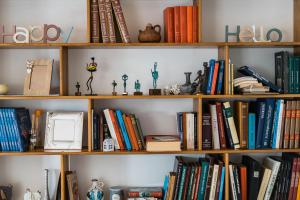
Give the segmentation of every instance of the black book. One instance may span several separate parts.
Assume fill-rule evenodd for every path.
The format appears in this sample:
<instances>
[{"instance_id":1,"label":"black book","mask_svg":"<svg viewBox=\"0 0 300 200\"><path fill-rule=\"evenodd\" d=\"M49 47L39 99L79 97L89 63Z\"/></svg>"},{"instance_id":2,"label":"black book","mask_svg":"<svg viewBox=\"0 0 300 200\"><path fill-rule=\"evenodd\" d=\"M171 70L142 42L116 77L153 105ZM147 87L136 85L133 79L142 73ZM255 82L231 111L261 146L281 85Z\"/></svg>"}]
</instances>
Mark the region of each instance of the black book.
<instances>
[{"instance_id":1,"label":"black book","mask_svg":"<svg viewBox=\"0 0 300 200\"><path fill-rule=\"evenodd\" d=\"M233 169L234 181L236 186L236 190L237 198L239 200L241 200L241 188L239 176L238 169L236 165L233 165Z\"/></svg>"},{"instance_id":2,"label":"black book","mask_svg":"<svg viewBox=\"0 0 300 200\"><path fill-rule=\"evenodd\" d=\"M278 173L275 183L272 193L271 198L272 199L276 200L277 199L279 200L279 191L280 191L279 189L281 186L283 176L284 168L284 163L281 158L271 156L271 158L277 160L281 162L281 163Z\"/></svg>"},{"instance_id":3,"label":"black book","mask_svg":"<svg viewBox=\"0 0 300 200\"><path fill-rule=\"evenodd\" d=\"M198 113L196 111L194 114L194 148L197 149L198 149L198 115L197 117Z\"/></svg>"},{"instance_id":4,"label":"black book","mask_svg":"<svg viewBox=\"0 0 300 200\"><path fill-rule=\"evenodd\" d=\"M260 188L260 184L261 178L263 174L263 168L261 164L257 161L249 156L243 156L242 158L242 162L247 168L247 199L257 199L258 193Z\"/></svg>"},{"instance_id":5,"label":"black book","mask_svg":"<svg viewBox=\"0 0 300 200\"><path fill-rule=\"evenodd\" d=\"M99 135L100 137L99 130L100 130L99 127L99 116L98 114L94 112L93 115L93 150L98 150L100 149L99 142L100 144L100 140Z\"/></svg>"},{"instance_id":6,"label":"black book","mask_svg":"<svg viewBox=\"0 0 300 200\"><path fill-rule=\"evenodd\" d=\"M202 119L202 147L204 150L211 149L212 149L212 134L211 119L211 115L208 113L204 113Z\"/></svg>"},{"instance_id":7,"label":"black book","mask_svg":"<svg viewBox=\"0 0 300 200\"><path fill-rule=\"evenodd\" d=\"M175 159L174 170L172 171L176 172L175 184L174 195L173 193L174 200L177 200L178 198L180 184L182 171L183 163L183 158L180 156L176 156Z\"/></svg>"},{"instance_id":8,"label":"black book","mask_svg":"<svg viewBox=\"0 0 300 200\"><path fill-rule=\"evenodd\" d=\"M275 85L279 87L283 90L284 93L288 93L288 65L289 53L286 51L282 51L280 52L276 52L275 55Z\"/></svg>"},{"instance_id":9,"label":"black book","mask_svg":"<svg viewBox=\"0 0 300 200\"><path fill-rule=\"evenodd\" d=\"M226 137L227 135L226 140L226 144L229 144L229 147L232 149L234 149L234 145L233 140L231 135L231 131L229 125L226 115L226 112L223 106L222 113L223 111L223 116L225 127Z\"/></svg>"},{"instance_id":10,"label":"black book","mask_svg":"<svg viewBox=\"0 0 300 200\"><path fill-rule=\"evenodd\" d=\"M283 186L282 190L281 199L288 199L289 192L290 188L291 177L293 172L292 173L293 162L295 157L296 159L299 155L295 153L282 153L283 164L284 163L286 163L285 171L284 173Z\"/></svg>"}]
</instances>

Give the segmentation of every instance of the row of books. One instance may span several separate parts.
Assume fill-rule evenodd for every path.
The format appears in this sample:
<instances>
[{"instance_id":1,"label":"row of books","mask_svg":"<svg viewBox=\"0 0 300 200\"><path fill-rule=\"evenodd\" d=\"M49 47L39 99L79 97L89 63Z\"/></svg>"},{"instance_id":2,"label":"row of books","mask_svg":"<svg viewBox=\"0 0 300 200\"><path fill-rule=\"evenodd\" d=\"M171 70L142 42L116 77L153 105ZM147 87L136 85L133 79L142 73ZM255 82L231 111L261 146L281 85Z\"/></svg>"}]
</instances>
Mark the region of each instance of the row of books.
<instances>
[{"instance_id":1,"label":"row of books","mask_svg":"<svg viewBox=\"0 0 300 200\"><path fill-rule=\"evenodd\" d=\"M28 110L24 108L0 108L0 150L3 151L14 151L23 152L28 150L30 140L31 124L30 115Z\"/></svg>"},{"instance_id":2,"label":"row of books","mask_svg":"<svg viewBox=\"0 0 300 200\"><path fill-rule=\"evenodd\" d=\"M127 200L154 200L163 199L163 191L161 187L129 187L127 190Z\"/></svg>"},{"instance_id":3,"label":"row of books","mask_svg":"<svg viewBox=\"0 0 300 200\"><path fill-rule=\"evenodd\" d=\"M221 94L222 94L223 90L224 79L225 61L223 60L216 61L215 59L211 59L209 62L209 64L205 63L204 62L204 67L208 66L208 70L205 78L204 85L204 93L208 95Z\"/></svg>"},{"instance_id":4,"label":"row of books","mask_svg":"<svg viewBox=\"0 0 300 200\"><path fill-rule=\"evenodd\" d=\"M243 156L241 164L229 163L230 193L231 199L236 200L258 199L260 200L264 199L265 200L299 199L300 197L299 181L300 169L300 158L298 154L290 153L283 153L282 157L276 156L269 156L264 159L262 164L249 156Z\"/></svg>"},{"instance_id":5,"label":"row of books","mask_svg":"<svg viewBox=\"0 0 300 200\"><path fill-rule=\"evenodd\" d=\"M163 11L164 17L165 42L172 43L197 43L199 40L199 13L197 4L192 6L182 6L168 7Z\"/></svg>"},{"instance_id":6,"label":"row of books","mask_svg":"<svg viewBox=\"0 0 300 200\"><path fill-rule=\"evenodd\" d=\"M198 115L197 117L198 113L196 112L179 112L181 113L177 113L177 130L178 134L180 137L181 145L181 149L190 150L194 150L198 148L198 121L197 123Z\"/></svg>"},{"instance_id":7,"label":"row of books","mask_svg":"<svg viewBox=\"0 0 300 200\"><path fill-rule=\"evenodd\" d=\"M130 38L129 34L125 20L120 2L120 0L91 0L91 7L90 11L91 19L91 43L112 43L121 42L128 43L130 42Z\"/></svg>"},{"instance_id":8,"label":"row of books","mask_svg":"<svg viewBox=\"0 0 300 200\"><path fill-rule=\"evenodd\" d=\"M300 57L298 56L291 55L289 52L285 51L275 52L275 84L279 87L285 92L283 93L300 93Z\"/></svg>"},{"instance_id":9,"label":"row of books","mask_svg":"<svg viewBox=\"0 0 300 200\"><path fill-rule=\"evenodd\" d=\"M169 175L165 177L164 186L164 200L177 200L196 199L200 200L209 199L213 199L222 200L224 195L225 168L224 164L218 157L214 157L200 158L196 160L193 158L178 156L175 159L174 170Z\"/></svg>"},{"instance_id":10,"label":"row of books","mask_svg":"<svg viewBox=\"0 0 300 200\"><path fill-rule=\"evenodd\" d=\"M98 113L93 111L93 150L102 150L102 145L105 134L109 129L109 133L114 142L115 150L126 150L130 151L135 149L136 151L145 149L145 143L142 130L139 119L133 114L126 114L119 110L106 109ZM108 127L108 130L105 130L105 127Z\"/></svg>"}]
</instances>

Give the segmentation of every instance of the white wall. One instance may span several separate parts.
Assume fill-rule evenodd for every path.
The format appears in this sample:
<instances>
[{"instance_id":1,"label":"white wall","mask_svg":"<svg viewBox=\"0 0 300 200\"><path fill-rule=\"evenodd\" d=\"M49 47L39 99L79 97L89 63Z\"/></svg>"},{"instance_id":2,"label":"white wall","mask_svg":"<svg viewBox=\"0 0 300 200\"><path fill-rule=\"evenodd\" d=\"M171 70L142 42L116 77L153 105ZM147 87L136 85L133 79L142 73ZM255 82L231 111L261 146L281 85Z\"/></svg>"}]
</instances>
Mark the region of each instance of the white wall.
<instances>
[{"instance_id":1,"label":"white wall","mask_svg":"<svg viewBox=\"0 0 300 200\"><path fill-rule=\"evenodd\" d=\"M213 48L193 49L179 48L106 48L102 49L69 49L69 87L70 95L74 93L76 81L80 81L83 95L85 91L84 82L88 79L88 74L84 69L91 56L95 56L99 66L99 71L95 73L94 88L97 93L110 94L112 89L111 82L115 79L119 84L117 90L120 94L122 90L121 75L126 72L129 76L129 92L132 93L134 80L140 79L142 86L142 91L146 94L152 84L150 70L156 60L160 76L158 84L161 88L168 84L183 83L184 79L183 71L193 71L193 77L204 61L217 57L217 49ZM293 0L251 0L247 1L235 0L203 0L203 35L205 41L224 41L225 25L263 25L267 28L278 27L284 32L284 41L291 41L293 36L292 6ZM81 195L85 195L89 181L92 177L99 177L105 181L106 186L120 185L127 186L162 185L164 175L173 168L174 155L142 155L138 156L71 156L71 168L77 170ZM67 29L71 26L76 27L69 42L86 42L86 11L85 0L0 0L0 24L25 26L52 23ZM176 111L186 111L194 109L192 100L173 100L160 99L153 101L144 100L126 101L119 100L113 101L96 101L96 108L106 107L121 108L131 112L135 112L141 119L144 131L148 133L172 133L176 132L175 115ZM49 155L42 157L0 157L0 184L18 183L14 192L18 200L26 187L43 190L43 171L45 167L59 166L57 158L49 159ZM58 62L58 50L25 49L21 50L9 49L0 49L0 83L8 83L12 94L22 94L26 59L41 57L49 57L54 59ZM190 0L121 0L130 33L134 41L136 41L138 30L143 28L148 22L163 25L162 14L163 7L189 3L193 2ZM272 48L256 49L235 48L231 52L231 58L237 67L247 64L255 67L270 79L274 77L273 69L274 65L273 51L281 50ZM1 101L0 106L25 106L32 109L40 107L50 110L87 110L87 101L63 101L51 100L49 101Z\"/></svg>"}]
</instances>

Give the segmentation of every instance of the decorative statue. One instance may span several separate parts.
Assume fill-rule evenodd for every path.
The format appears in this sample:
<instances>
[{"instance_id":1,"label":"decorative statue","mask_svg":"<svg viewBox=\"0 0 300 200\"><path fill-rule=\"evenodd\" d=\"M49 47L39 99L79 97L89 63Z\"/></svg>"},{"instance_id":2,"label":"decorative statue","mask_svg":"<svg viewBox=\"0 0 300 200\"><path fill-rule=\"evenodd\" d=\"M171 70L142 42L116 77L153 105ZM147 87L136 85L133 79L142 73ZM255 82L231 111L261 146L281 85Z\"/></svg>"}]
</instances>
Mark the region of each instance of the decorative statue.
<instances>
[{"instance_id":1,"label":"decorative statue","mask_svg":"<svg viewBox=\"0 0 300 200\"><path fill-rule=\"evenodd\" d=\"M134 95L141 95L144 93L140 92L141 84L138 79L136 82L135 80L135 88L136 92L135 90Z\"/></svg>"},{"instance_id":2,"label":"decorative statue","mask_svg":"<svg viewBox=\"0 0 300 200\"><path fill-rule=\"evenodd\" d=\"M154 65L154 70L151 69L152 76L153 80L153 89L150 89L149 92L150 95L161 95L161 89L157 89L157 82L159 75L157 68L157 62L155 62Z\"/></svg>"},{"instance_id":3,"label":"decorative statue","mask_svg":"<svg viewBox=\"0 0 300 200\"><path fill-rule=\"evenodd\" d=\"M126 82L128 79L128 75L124 74L122 77L123 82L124 81L123 85L124 89L123 95L128 95L128 92L126 90L127 83Z\"/></svg>"},{"instance_id":4,"label":"decorative statue","mask_svg":"<svg viewBox=\"0 0 300 200\"><path fill-rule=\"evenodd\" d=\"M77 90L75 93L75 96L81 96L80 87L80 85L78 81L76 85L77 86L75 86Z\"/></svg>"},{"instance_id":5,"label":"decorative statue","mask_svg":"<svg viewBox=\"0 0 300 200\"><path fill-rule=\"evenodd\" d=\"M114 79L112 83L113 89L112 95L116 96L117 95L117 91L116 93L115 89L117 85L116 81Z\"/></svg>"},{"instance_id":6,"label":"decorative statue","mask_svg":"<svg viewBox=\"0 0 300 200\"><path fill-rule=\"evenodd\" d=\"M90 94L86 94L92 96L97 95L93 93L92 85L93 77L93 72L97 71L97 63L95 62L95 58L93 57L91 58L92 62L89 64L87 64L86 69L86 70L90 72L91 74L87 82L86 81L87 89L89 92L90 90Z\"/></svg>"},{"instance_id":7,"label":"decorative statue","mask_svg":"<svg viewBox=\"0 0 300 200\"><path fill-rule=\"evenodd\" d=\"M104 193L103 191L104 183L99 181L98 179L93 179L91 180L92 182L91 187L90 187L86 196L87 196L87 200L104 200Z\"/></svg>"},{"instance_id":8,"label":"decorative statue","mask_svg":"<svg viewBox=\"0 0 300 200\"><path fill-rule=\"evenodd\" d=\"M202 74L202 70L199 70L197 73L197 78L194 80L193 85L194 90L194 94L202 94L204 92L206 84L208 72L209 69L208 64L209 63L205 62L203 64L203 68L204 72Z\"/></svg>"},{"instance_id":9,"label":"decorative statue","mask_svg":"<svg viewBox=\"0 0 300 200\"><path fill-rule=\"evenodd\" d=\"M192 72L185 72L186 80L185 84L181 85L180 88L180 94L186 94L186 95L194 93L193 92L193 90L192 85L190 79Z\"/></svg>"}]
</instances>

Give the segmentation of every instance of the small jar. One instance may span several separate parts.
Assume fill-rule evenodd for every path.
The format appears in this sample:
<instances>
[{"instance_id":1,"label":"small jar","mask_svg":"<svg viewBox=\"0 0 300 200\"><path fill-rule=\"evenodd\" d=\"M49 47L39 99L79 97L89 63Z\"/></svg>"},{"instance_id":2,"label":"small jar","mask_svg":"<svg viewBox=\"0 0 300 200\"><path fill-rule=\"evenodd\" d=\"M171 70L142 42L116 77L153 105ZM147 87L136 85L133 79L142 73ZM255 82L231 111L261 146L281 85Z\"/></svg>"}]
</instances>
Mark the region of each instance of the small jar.
<instances>
[{"instance_id":1,"label":"small jar","mask_svg":"<svg viewBox=\"0 0 300 200\"><path fill-rule=\"evenodd\" d=\"M123 191L122 187L118 186L113 186L115 187L111 187L109 188L110 194L110 200L120 200L124 199Z\"/></svg>"}]
</instances>

